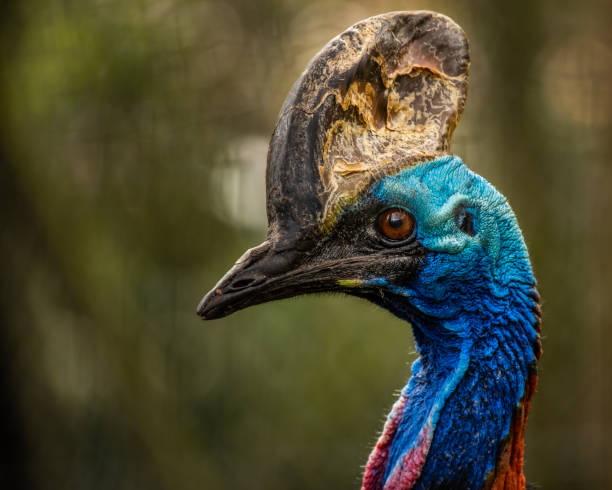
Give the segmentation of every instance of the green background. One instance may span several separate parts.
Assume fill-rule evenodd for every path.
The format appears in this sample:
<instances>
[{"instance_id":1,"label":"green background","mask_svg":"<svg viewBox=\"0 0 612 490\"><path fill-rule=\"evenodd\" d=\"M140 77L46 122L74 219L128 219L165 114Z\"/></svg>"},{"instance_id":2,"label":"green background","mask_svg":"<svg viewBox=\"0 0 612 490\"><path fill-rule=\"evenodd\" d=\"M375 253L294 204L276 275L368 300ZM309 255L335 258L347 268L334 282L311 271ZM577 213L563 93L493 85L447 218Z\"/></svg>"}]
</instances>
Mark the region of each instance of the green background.
<instances>
[{"instance_id":1,"label":"green background","mask_svg":"<svg viewBox=\"0 0 612 490\"><path fill-rule=\"evenodd\" d=\"M547 489L612 489L611 309L612 173L612 5L602 1L364 1L20 0L0 7L0 285L2 428L1 481L6 488L85 489L346 489L358 487L363 464L415 356L410 328L381 309L345 296L314 296L263 305L205 324L194 313L200 298L245 250L265 237L264 180L266 145L287 92L310 58L331 38L359 19L394 9L434 9L453 17L467 31L472 47L472 77L466 111L454 137L453 151L509 197L525 234L542 294L544 357L526 439L527 478Z\"/></svg>"}]
</instances>

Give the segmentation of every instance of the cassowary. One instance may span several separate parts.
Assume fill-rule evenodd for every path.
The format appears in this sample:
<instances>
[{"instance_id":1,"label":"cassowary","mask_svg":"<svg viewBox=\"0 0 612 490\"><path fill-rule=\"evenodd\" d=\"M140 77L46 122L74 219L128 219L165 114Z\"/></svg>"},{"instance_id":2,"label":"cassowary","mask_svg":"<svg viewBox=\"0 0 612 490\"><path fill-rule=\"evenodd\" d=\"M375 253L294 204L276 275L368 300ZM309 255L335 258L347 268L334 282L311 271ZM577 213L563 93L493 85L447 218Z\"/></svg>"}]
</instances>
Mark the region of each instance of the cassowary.
<instances>
[{"instance_id":1,"label":"cassowary","mask_svg":"<svg viewBox=\"0 0 612 490\"><path fill-rule=\"evenodd\" d=\"M270 143L267 172L268 235L264 243L247 251L201 302L197 312L205 319L219 318L251 305L307 293L337 291L368 299L411 324L419 357L412 366L412 375L389 414L382 433L366 463L362 489L525 489L523 470L524 435L529 406L537 381L536 364L541 354L539 299L526 246L514 215L506 199L483 178L469 170L459 158L449 154L450 138L465 105L469 64L468 42L462 29L446 16L430 12L393 12L361 21L330 41L312 61L287 96Z\"/></svg>"}]
</instances>

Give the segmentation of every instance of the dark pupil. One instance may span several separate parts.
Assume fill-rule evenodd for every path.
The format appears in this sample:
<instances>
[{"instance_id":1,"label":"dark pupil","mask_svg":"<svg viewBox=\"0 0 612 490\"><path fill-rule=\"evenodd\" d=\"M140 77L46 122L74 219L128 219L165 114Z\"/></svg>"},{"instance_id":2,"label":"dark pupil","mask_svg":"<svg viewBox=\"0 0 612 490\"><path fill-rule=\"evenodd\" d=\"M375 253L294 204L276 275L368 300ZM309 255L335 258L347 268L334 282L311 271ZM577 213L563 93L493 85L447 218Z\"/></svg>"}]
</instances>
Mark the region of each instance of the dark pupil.
<instances>
[{"instance_id":1,"label":"dark pupil","mask_svg":"<svg viewBox=\"0 0 612 490\"><path fill-rule=\"evenodd\" d=\"M402 215L398 212L392 212L388 220L388 222L389 226L395 229L398 229L402 227L404 223L404 219Z\"/></svg>"}]
</instances>

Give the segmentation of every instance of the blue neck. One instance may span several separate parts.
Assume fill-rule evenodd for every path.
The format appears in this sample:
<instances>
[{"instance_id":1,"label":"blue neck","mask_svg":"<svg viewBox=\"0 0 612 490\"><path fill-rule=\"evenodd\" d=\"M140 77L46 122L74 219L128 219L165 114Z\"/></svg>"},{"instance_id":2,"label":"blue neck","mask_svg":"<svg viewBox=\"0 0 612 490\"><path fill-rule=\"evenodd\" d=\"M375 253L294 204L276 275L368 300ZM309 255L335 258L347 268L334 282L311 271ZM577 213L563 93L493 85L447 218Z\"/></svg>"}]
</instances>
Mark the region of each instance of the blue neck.
<instances>
[{"instance_id":1,"label":"blue neck","mask_svg":"<svg viewBox=\"0 0 612 490\"><path fill-rule=\"evenodd\" d=\"M509 438L517 409L521 407L526 386L529 391L530 376L535 376L535 363L539 353L537 293L532 284L515 283L498 296L479 297L479 307L468 313L462 310L460 314L449 310L448 318L441 319L423 315L422 311L406 305L406 295L416 302L414 291L396 287L395 294L385 299L385 307L412 324L419 358L412 365L412 376L402 392L403 406L396 422L384 467L385 488L481 488L499 473L500 452ZM520 441L513 442L521 445L520 474L522 478L522 432ZM412 479L408 476L411 471L415 475Z\"/></svg>"},{"instance_id":2,"label":"blue neck","mask_svg":"<svg viewBox=\"0 0 612 490\"><path fill-rule=\"evenodd\" d=\"M504 438L508 436L514 411L523 395L529 372L534 366L534 354L526 335L521 340L512 335L504 335L516 329L496 329L491 337L475 340L469 338L457 339L457 348L440 350L437 342L420 333L418 325L414 330L421 356L413 368L413 375L407 387L409 403L394 441L386 471L389 473L401 457L404 448L408 447L414 442L410 438L415 426L420 423L412 416L421 412L419 405L424 404L437 424L433 427L434 435L427 459L415 488L429 488L459 484L464 488L480 488L488 475L496 466L499 449Z\"/></svg>"}]
</instances>

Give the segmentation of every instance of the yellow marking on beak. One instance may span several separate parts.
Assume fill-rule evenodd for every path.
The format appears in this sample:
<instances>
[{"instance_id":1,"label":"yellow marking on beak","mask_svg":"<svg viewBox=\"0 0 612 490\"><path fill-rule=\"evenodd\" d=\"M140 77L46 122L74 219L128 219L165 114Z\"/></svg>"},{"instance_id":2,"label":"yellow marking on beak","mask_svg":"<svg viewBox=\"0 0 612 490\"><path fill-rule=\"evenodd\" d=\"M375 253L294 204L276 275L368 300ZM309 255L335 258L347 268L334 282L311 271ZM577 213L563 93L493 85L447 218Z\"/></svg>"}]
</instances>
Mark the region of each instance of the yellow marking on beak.
<instances>
[{"instance_id":1,"label":"yellow marking on beak","mask_svg":"<svg viewBox=\"0 0 612 490\"><path fill-rule=\"evenodd\" d=\"M337 281L339 286L344 287L350 287L348 288L358 287L362 285L363 281L359 279L343 279Z\"/></svg>"}]
</instances>

